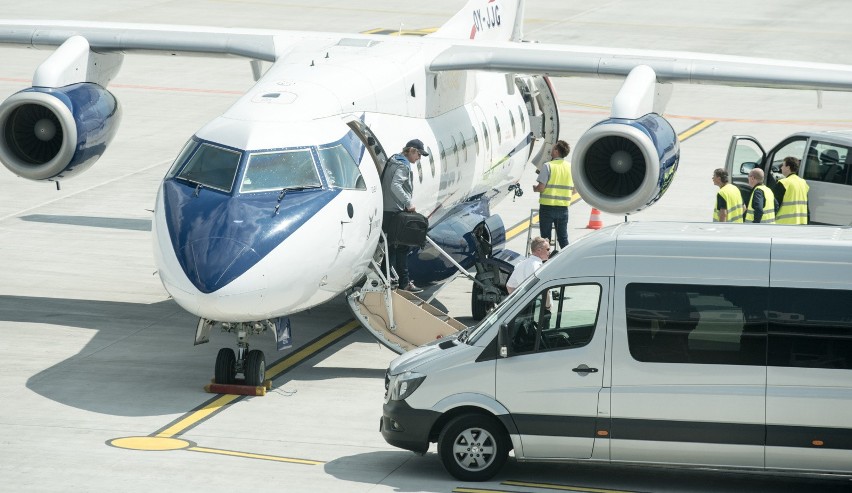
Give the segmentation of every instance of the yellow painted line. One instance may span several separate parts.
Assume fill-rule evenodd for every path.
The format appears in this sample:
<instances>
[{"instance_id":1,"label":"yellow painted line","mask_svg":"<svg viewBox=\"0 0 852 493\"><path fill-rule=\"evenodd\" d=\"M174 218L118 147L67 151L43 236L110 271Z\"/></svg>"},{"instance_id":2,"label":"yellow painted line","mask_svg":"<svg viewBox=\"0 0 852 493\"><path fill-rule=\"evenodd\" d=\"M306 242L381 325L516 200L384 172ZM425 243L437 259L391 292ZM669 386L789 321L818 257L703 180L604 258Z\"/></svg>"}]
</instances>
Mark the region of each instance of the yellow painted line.
<instances>
[{"instance_id":1,"label":"yellow painted line","mask_svg":"<svg viewBox=\"0 0 852 493\"><path fill-rule=\"evenodd\" d=\"M249 453L234 451L201 447L196 447L198 446L185 449L190 451L223 455L272 461L310 465L320 465L326 462L304 459L290 458L261 454Z\"/></svg>"},{"instance_id":2,"label":"yellow painted line","mask_svg":"<svg viewBox=\"0 0 852 493\"><path fill-rule=\"evenodd\" d=\"M223 395L204 405L201 409L191 413L180 419L172 425L154 436L161 437L170 438L180 434L190 427L214 413L243 396L239 395Z\"/></svg>"},{"instance_id":3,"label":"yellow painted line","mask_svg":"<svg viewBox=\"0 0 852 493\"><path fill-rule=\"evenodd\" d=\"M528 230L530 223L529 219L526 219L509 228L506 233L506 240L509 241ZM571 200L571 206L581 200L580 194L574 193ZM534 214L532 218L532 225L538 224L539 220L539 214Z\"/></svg>"},{"instance_id":4,"label":"yellow painted line","mask_svg":"<svg viewBox=\"0 0 852 493\"><path fill-rule=\"evenodd\" d=\"M715 124L717 120L711 120L707 119L709 120L704 120L694 125L677 136L681 142L691 137Z\"/></svg>"},{"instance_id":5,"label":"yellow painted line","mask_svg":"<svg viewBox=\"0 0 852 493\"><path fill-rule=\"evenodd\" d=\"M329 332L312 343L299 349L278 363L267 369L267 378L272 379L301 362L311 357L324 348L349 334L361 326L356 320L351 320L340 327ZM238 395L222 395L209 402L199 409L189 413L153 436L170 438L179 435L228 405L246 396Z\"/></svg>"},{"instance_id":6,"label":"yellow painted line","mask_svg":"<svg viewBox=\"0 0 852 493\"><path fill-rule=\"evenodd\" d=\"M500 484L511 486L519 486L564 491L570 491L586 493L636 493L638 492L627 490L622 490L582 487L580 486L542 483L508 480L503 482Z\"/></svg>"},{"instance_id":7,"label":"yellow painted line","mask_svg":"<svg viewBox=\"0 0 852 493\"><path fill-rule=\"evenodd\" d=\"M337 329L333 330L311 344L300 349L280 362L267 369L267 378L274 379L280 374L304 360L311 357L321 349L342 338L360 327L360 323L354 320L351 320Z\"/></svg>"},{"instance_id":8,"label":"yellow painted line","mask_svg":"<svg viewBox=\"0 0 852 493\"><path fill-rule=\"evenodd\" d=\"M473 488L461 487L453 489L453 493L519 493L514 490L505 490L487 489Z\"/></svg>"}]
</instances>

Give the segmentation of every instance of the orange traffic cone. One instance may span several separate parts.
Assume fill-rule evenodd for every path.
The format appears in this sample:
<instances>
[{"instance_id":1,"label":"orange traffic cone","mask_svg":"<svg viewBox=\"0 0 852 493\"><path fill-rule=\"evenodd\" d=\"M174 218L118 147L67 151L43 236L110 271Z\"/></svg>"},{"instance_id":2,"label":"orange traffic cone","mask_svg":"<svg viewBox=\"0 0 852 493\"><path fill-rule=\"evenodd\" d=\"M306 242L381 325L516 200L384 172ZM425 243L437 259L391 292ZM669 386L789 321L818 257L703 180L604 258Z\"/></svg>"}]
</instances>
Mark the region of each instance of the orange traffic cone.
<instances>
[{"instance_id":1,"label":"orange traffic cone","mask_svg":"<svg viewBox=\"0 0 852 493\"><path fill-rule=\"evenodd\" d=\"M592 208L588 225L587 224L587 229L592 229L597 230L603 228L603 223L600 216L600 212L597 208Z\"/></svg>"}]
</instances>

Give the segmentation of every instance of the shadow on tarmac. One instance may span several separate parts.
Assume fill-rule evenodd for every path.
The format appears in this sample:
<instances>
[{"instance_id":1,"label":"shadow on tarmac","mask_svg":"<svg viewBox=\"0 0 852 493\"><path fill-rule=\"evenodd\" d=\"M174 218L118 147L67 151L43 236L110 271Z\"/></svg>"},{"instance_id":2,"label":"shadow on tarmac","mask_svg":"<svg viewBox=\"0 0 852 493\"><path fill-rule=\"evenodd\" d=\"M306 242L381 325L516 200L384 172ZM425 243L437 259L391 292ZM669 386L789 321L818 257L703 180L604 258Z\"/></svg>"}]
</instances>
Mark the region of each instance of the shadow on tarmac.
<instances>
[{"instance_id":1,"label":"shadow on tarmac","mask_svg":"<svg viewBox=\"0 0 852 493\"><path fill-rule=\"evenodd\" d=\"M151 416L184 413L212 397L202 389L212 378L216 355L220 347L236 347L235 335L214 331L208 344L193 347L196 318L170 300L150 304L16 296L0 296L0 322L11 322L18 332L27 333L34 367L44 369L26 378L26 388L46 398L73 407L103 414L123 416ZM268 367L320 334L340 324L348 314L340 311L341 305L333 302L327 307L293 315L293 348L278 352L272 337L265 334L251 339L251 348L265 351ZM68 328L95 332L77 354L57 362L52 346L67 344ZM312 368L308 375L315 380L357 375L366 378L383 378L385 371L356 368ZM76 335L73 340L84 340Z\"/></svg>"},{"instance_id":2,"label":"shadow on tarmac","mask_svg":"<svg viewBox=\"0 0 852 493\"><path fill-rule=\"evenodd\" d=\"M372 452L345 457L326 463L325 472L339 479L372 484L376 482L375 471L394 471L387 478L378 482L400 492L429 491L449 491L463 487L491 491L600 491L605 490L611 493L664 492L694 492L719 493L742 492L757 493L802 492L838 493L852 491L852 476L800 477L702 469L671 468L648 466L628 466L582 463L520 463L511 458L493 480L480 483L468 483L455 480L443 467L433 444L430 451L422 457L407 451L389 452Z\"/></svg>"}]
</instances>

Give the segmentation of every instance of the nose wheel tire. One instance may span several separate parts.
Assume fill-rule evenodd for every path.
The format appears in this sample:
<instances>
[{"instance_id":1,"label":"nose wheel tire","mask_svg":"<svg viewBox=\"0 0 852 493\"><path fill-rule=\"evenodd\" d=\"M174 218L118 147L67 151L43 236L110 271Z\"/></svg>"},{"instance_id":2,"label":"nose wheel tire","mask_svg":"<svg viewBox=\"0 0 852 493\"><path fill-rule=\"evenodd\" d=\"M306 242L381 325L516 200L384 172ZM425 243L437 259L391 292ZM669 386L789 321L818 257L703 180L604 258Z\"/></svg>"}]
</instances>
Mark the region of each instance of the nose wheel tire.
<instances>
[{"instance_id":1,"label":"nose wheel tire","mask_svg":"<svg viewBox=\"0 0 852 493\"><path fill-rule=\"evenodd\" d=\"M217 355L214 376L215 382L219 384L232 384L235 382L236 370L236 356L234 350L229 348L221 348Z\"/></svg>"},{"instance_id":2,"label":"nose wheel tire","mask_svg":"<svg viewBox=\"0 0 852 493\"><path fill-rule=\"evenodd\" d=\"M245 367L245 384L251 386L262 386L265 380L265 358L263 352L259 350L252 350L248 352Z\"/></svg>"},{"instance_id":3,"label":"nose wheel tire","mask_svg":"<svg viewBox=\"0 0 852 493\"><path fill-rule=\"evenodd\" d=\"M493 477L503 465L508 457L509 439L501 425L493 417L475 414L468 414L454 418L443 428L438 441L438 450L443 465L450 474L462 481L484 481Z\"/></svg>"}]
</instances>

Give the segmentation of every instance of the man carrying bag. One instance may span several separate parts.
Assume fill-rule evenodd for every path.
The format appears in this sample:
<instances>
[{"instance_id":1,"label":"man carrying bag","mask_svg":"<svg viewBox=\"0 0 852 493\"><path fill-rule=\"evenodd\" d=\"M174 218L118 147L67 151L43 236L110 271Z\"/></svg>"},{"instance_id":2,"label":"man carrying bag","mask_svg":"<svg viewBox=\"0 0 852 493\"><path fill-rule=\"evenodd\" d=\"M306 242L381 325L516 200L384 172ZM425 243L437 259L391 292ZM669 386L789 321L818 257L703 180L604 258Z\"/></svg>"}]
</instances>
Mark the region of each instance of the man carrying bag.
<instances>
[{"instance_id":1,"label":"man carrying bag","mask_svg":"<svg viewBox=\"0 0 852 493\"><path fill-rule=\"evenodd\" d=\"M418 138L407 143L400 154L395 154L388 160L382 174L382 184L384 204L383 223L382 227L388 239L388 264L396 270L400 289L415 293L423 291L410 281L407 261L411 246L422 246L428 224L425 217L416 213L412 200L413 188L413 173L410 166L418 161L421 156L428 156L423 144Z\"/></svg>"}]
</instances>

